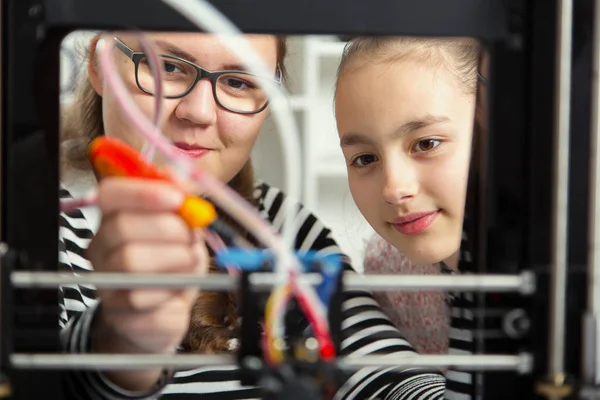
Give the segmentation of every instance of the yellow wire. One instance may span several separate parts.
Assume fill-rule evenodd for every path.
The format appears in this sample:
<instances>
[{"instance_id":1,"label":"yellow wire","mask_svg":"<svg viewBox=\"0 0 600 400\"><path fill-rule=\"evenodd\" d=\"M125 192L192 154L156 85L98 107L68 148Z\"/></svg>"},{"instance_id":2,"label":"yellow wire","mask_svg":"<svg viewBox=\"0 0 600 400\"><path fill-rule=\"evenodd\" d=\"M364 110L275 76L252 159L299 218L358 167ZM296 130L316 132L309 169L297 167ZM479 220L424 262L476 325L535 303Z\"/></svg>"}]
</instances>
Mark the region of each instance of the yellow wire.
<instances>
[{"instance_id":1,"label":"yellow wire","mask_svg":"<svg viewBox=\"0 0 600 400\"><path fill-rule=\"evenodd\" d=\"M280 332L273 332L272 326L278 320L277 317L281 312L284 312L283 308L285 307L285 300L291 293L292 289L291 284L288 283L275 289L271 294L267 302L265 309L265 330L266 340L269 358L273 363L281 363L283 360L283 354L282 349L278 348L276 345L278 337L273 337L273 335L280 334Z\"/></svg>"}]
</instances>

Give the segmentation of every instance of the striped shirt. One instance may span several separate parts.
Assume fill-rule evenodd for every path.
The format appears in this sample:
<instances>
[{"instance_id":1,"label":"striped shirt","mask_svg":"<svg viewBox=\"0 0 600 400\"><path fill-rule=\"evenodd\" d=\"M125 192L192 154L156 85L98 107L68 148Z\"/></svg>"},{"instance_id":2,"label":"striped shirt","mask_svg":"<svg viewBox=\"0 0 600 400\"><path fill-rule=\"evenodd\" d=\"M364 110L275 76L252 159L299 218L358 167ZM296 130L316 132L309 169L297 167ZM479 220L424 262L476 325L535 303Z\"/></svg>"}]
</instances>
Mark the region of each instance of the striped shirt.
<instances>
[{"instance_id":1,"label":"striped shirt","mask_svg":"<svg viewBox=\"0 0 600 400\"><path fill-rule=\"evenodd\" d=\"M449 349L447 354L456 355L469 355L474 353L474 349L475 343L473 335L475 328L475 319L473 311L475 303L474 293L469 292L450 292L448 301L450 313ZM457 371L450 369L445 373L447 378L445 399L450 400L473 400L475 391L474 374L469 371ZM469 250L466 231L463 231L461 242L458 270L462 273L473 273L473 268L472 259ZM443 263L441 263L442 273L449 274L455 273Z\"/></svg>"},{"instance_id":2,"label":"striped shirt","mask_svg":"<svg viewBox=\"0 0 600 400\"><path fill-rule=\"evenodd\" d=\"M388 316L400 331L411 343L416 350L423 354L442 354L465 355L473 353L474 344L475 320L473 311L474 297L472 293L458 292L448 292L440 290L424 290L422 291L389 291L373 294ZM413 263L397 249L380 236L375 235L368 244L364 265L366 274L431 275L452 275L456 273L443 262L432 264L419 264ZM449 369L446 374L446 390L445 399L450 400L470 400L474 398L473 375L469 372ZM459 271L468 273L472 271L471 258L468 250L467 235L464 231L459 254Z\"/></svg>"},{"instance_id":3,"label":"striped shirt","mask_svg":"<svg viewBox=\"0 0 600 400\"><path fill-rule=\"evenodd\" d=\"M84 399L213 399L252 399L261 397L259 388L240 386L237 367L211 367L177 371L171 380L147 393L133 393L118 388L97 371L70 371L67 376L68 393L71 398ZM381 310L377 302L365 291L354 290L345 292L343 304L342 333L342 354L356 356L374 354L397 354L400 364L402 356L411 356L416 353ZM336 399L444 399L445 380L441 372L415 368L365 368L353 373L336 394ZM60 291L61 299L59 321L61 329L61 340L65 351L72 353L84 353L90 350L91 323L98 306L94 287L64 285ZM85 250L93 236L98 222L87 221L94 215L85 215L86 210L76 210L67 214L60 214L59 264L61 269L75 273L93 270L85 255ZM309 211L299 205L293 221L295 229L295 249L331 253L340 252L328 229ZM280 232L286 218L282 206L286 198L281 191L260 182L256 186L255 195L260 215ZM71 193L63 187L60 198L70 197ZM348 258L343 256L346 271L351 269Z\"/></svg>"}]
</instances>

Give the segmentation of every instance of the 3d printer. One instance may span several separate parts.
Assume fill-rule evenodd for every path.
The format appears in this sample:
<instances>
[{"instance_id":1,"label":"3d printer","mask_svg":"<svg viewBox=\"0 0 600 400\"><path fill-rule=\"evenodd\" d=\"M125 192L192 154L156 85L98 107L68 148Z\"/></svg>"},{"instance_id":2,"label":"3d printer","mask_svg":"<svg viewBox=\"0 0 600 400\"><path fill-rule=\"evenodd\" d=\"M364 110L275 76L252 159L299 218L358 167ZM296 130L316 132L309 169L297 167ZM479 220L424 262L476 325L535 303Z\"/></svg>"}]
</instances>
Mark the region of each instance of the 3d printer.
<instances>
[{"instance_id":1,"label":"3d printer","mask_svg":"<svg viewBox=\"0 0 600 400\"><path fill-rule=\"evenodd\" d=\"M446 281L417 278L399 283L380 280L369 283L339 275L329 305L328 320L334 347L339 346L336 293L343 287L360 286L378 290L414 286L533 294L531 271L535 277L535 295L530 298L505 294L480 297L480 307L495 308L509 303L511 309L524 309L533 327L522 340L482 340L479 344L482 354L469 359L453 356L407 360L408 365L435 366L449 365L480 370L508 370L512 372L482 374L479 393L487 398L533 398L534 393L552 398L564 398L578 392L566 376L569 371L587 390L598 385L596 356L580 367L578 354L596 355L597 297L593 272L588 277L589 316L583 351L562 336L580 336L581 317L576 311L585 309L584 270L571 265L588 264L592 272L598 259L594 250L586 261L578 261L577 242L594 243L595 228L588 233L582 226L567 227L567 214L586 213L567 202L570 193L569 173L587 175L588 163L568 166L576 151L569 144L569 120L572 18L573 2L471 1L386 2L380 5L308 2L288 3L265 1L213 3L244 32L441 35L478 37L488 44L491 58L489 135L481 153L480 197L476 208L478 240L474 253L481 273L511 275L463 277ZM191 22L160 1L144 1L145 14L136 13L135 3L48 0L44 2L4 0L2 34L2 240L6 245L2 266L2 367L16 399L53 394L60 398L61 388L55 376L61 368L95 368L112 363L111 357L78 358L57 354L56 310L50 305L57 304L55 290L58 284L83 282L109 287L121 284L119 277L102 276L79 278L52 273L56 260L56 225L58 168L17 168L26 161L16 149L28 140L40 140L45 146L42 158L32 164L58 166L58 48L64 35L75 28L114 29L129 25L144 30L198 30ZM248 383L262 381L279 398L318 396L325 387L314 382L335 382L339 372L363 366L398 362L379 358L317 360L312 339L296 336L285 348L293 362L271 369L264 361L256 324L244 324L239 359L197 356L166 359L147 358L131 359L131 364L146 363L169 364L240 363ZM276 277L259 269L244 272L239 279L227 277L197 279L192 282L204 288L230 288L238 284L247 306L243 311L243 321L256 321L261 315L256 287L275 286ZM595 226L595 196L588 219ZM325 281L322 270L306 278ZM596 152L582 156L595 166ZM42 383L28 385L37 370ZM592 109L591 124L597 129L597 110ZM191 284L175 278L167 284ZM508 164L505 156L509 150L515 156ZM139 285L156 285L150 277ZM598 45L593 53L597 72ZM587 138L596 144L595 131ZM517 377L512 370L518 370L526 375ZM564 321L575 316L574 325ZM554 131L554 142L548 139Z\"/></svg>"}]
</instances>

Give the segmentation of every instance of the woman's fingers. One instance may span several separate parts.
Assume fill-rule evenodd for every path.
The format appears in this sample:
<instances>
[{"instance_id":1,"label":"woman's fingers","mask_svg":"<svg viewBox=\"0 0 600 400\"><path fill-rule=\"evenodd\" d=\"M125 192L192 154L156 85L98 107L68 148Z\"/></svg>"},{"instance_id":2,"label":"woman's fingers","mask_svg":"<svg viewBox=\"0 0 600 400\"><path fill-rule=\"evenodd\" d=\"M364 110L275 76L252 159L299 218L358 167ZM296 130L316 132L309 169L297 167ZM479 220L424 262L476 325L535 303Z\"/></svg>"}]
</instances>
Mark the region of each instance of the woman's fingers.
<instances>
[{"instance_id":1,"label":"woman's fingers","mask_svg":"<svg viewBox=\"0 0 600 400\"><path fill-rule=\"evenodd\" d=\"M165 212L157 213L142 212L140 213L126 212L116 212L104 217L101 225L93 241L88 250L90 255L93 253L103 253L111 251L118 246L122 246L128 243L137 242L155 243L191 244L195 238L193 234L185 223L177 214Z\"/></svg>"},{"instance_id":2,"label":"woman's fingers","mask_svg":"<svg viewBox=\"0 0 600 400\"><path fill-rule=\"evenodd\" d=\"M210 257L205 241L197 235L195 235L195 239L192 247L192 251L198 261L196 266L195 271L200 274L204 274L208 273Z\"/></svg>"},{"instance_id":3,"label":"woman's fingers","mask_svg":"<svg viewBox=\"0 0 600 400\"><path fill-rule=\"evenodd\" d=\"M208 272L209 256L202 236L191 230L176 213L183 201L184 192L168 183L128 179L111 178L102 180L97 201L103 215L101 226L88 247L88 256L96 271L141 274L189 273L204 274ZM191 287L176 287L130 288L122 290L99 290L98 295L102 302L101 315L106 327L120 334L108 339L117 344L135 343L143 351L158 351L177 345L188 328L190 312L198 295L198 288Z\"/></svg>"},{"instance_id":4,"label":"woman's fingers","mask_svg":"<svg viewBox=\"0 0 600 400\"><path fill-rule=\"evenodd\" d=\"M103 178L100 183L100 187L98 193L98 205L104 216L114 212L125 211L173 212L179 208L183 202L185 193L168 182L154 181L143 179L119 178Z\"/></svg>"},{"instance_id":5,"label":"woman's fingers","mask_svg":"<svg viewBox=\"0 0 600 400\"><path fill-rule=\"evenodd\" d=\"M190 244L176 244L133 242L116 248L106 254L106 259L103 263L105 266L102 272L154 273L189 273L194 272L200 261L195 252Z\"/></svg>"},{"instance_id":6,"label":"woman's fingers","mask_svg":"<svg viewBox=\"0 0 600 400\"><path fill-rule=\"evenodd\" d=\"M176 301L190 307L190 302L196 298L198 290L191 288L178 288L176 289L146 289L124 290L103 290L100 296L103 300L103 312L114 316L134 312L146 312L155 311L161 308L166 304Z\"/></svg>"},{"instance_id":7,"label":"woman's fingers","mask_svg":"<svg viewBox=\"0 0 600 400\"><path fill-rule=\"evenodd\" d=\"M120 340L121 344L115 348L122 348L131 345L138 351L156 353L173 351L180 342L188 328L191 309L188 296L175 296L171 299L162 303L160 307L152 308L145 312L128 308L120 308L118 304L107 301L111 297L105 298L105 293L102 297L102 312L100 319L105 323L99 324L93 334L103 341L109 338L114 342Z\"/></svg>"}]
</instances>

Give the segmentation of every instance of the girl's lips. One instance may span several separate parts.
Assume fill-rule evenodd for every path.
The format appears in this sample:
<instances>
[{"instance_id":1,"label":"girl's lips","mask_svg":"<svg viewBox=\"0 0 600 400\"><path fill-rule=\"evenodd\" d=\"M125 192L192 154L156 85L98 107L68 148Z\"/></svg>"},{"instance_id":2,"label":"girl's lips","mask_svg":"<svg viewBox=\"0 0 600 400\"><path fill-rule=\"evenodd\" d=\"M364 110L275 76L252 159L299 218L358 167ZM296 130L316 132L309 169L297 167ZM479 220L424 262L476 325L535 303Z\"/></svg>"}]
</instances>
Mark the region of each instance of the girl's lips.
<instances>
[{"instance_id":1,"label":"girl's lips","mask_svg":"<svg viewBox=\"0 0 600 400\"><path fill-rule=\"evenodd\" d=\"M414 235L419 234L427 230L435 220L439 214L439 210L434 212L414 214L404 217L395 219L392 224L397 231L404 235Z\"/></svg>"}]
</instances>

